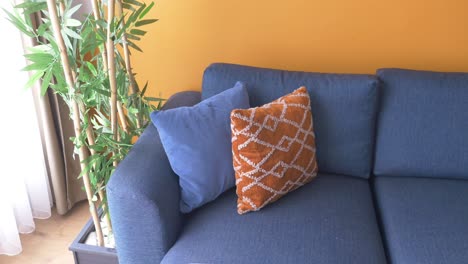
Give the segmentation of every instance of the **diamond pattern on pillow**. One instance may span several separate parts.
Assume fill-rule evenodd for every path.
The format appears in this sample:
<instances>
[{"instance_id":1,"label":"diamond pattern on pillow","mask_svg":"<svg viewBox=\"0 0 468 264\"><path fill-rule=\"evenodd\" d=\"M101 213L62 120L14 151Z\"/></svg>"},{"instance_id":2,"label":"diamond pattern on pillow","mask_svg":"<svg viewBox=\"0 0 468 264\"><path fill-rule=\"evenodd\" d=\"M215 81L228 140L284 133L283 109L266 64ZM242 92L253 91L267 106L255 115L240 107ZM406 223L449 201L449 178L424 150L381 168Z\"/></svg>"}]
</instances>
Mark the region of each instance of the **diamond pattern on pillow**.
<instances>
[{"instance_id":1,"label":"diamond pattern on pillow","mask_svg":"<svg viewBox=\"0 0 468 264\"><path fill-rule=\"evenodd\" d=\"M233 163L236 180L236 191L238 198L238 213L242 214L252 211L257 211L288 193L311 181L317 174L315 138L309 94L304 86L293 92L263 106L247 109L236 109L231 112L231 120Z\"/></svg>"}]
</instances>

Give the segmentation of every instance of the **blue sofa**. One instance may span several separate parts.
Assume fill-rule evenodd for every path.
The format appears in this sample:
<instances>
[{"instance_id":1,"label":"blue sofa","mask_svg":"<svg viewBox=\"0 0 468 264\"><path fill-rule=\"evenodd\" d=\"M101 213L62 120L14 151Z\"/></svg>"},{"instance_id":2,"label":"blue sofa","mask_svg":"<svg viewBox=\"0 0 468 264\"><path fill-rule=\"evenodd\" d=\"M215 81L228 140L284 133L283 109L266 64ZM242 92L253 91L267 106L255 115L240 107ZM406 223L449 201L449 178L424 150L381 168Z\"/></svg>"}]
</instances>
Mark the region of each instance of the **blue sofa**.
<instances>
[{"instance_id":1,"label":"blue sofa","mask_svg":"<svg viewBox=\"0 0 468 264\"><path fill-rule=\"evenodd\" d=\"M468 74L427 72L395 69L381 69L374 75L326 74L274 70L227 64L212 64L204 73L202 92L186 92L177 94L168 101L164 108L193 105L232 86L237 81L243 81L247 85L251 105L256 106L269 102L303 85L308 88L311 99L316 139L319 174L315 180L259 211L239 216L236 210L236 196L234 188L226 192L214 201L186 215L179 213L180 192L177 176L172 172L155 127L150 124L126 158L117 168L108 185L109 202L120 263L343 263L468 263Z\"/></svg>"}]
</instances>

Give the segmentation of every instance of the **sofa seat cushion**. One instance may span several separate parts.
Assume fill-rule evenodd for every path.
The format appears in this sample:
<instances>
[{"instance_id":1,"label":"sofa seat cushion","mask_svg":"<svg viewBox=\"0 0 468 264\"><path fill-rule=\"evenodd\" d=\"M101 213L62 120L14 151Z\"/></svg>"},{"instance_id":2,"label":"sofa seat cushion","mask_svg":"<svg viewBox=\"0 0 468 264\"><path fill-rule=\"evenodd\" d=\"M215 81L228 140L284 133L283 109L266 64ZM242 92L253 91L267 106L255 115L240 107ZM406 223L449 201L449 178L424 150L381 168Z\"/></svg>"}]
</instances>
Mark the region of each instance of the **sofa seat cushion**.
<instances>
[{"instance_id":1,"label":"sofa seat cushion","mask_svg":"<svg viewBox=\"0 0 468 264\"><path fill-rule=\"evenodd\" d=\"M426 264L437 263L465 263L468 259L468 181L464 180L399 177L377 177L375 183L377 201L389 257L392 263L422 263Z\"/></svg>"},{"instance_id":2,"label":"sofa seat cushion","mask_svg":"<svg viewBox=\"0 0 468 264\"><path fill-rule=\"evenodd\" d=\"M338 175L320 174L310 184L306 185L285 197L255 213L242 215L237 214L235 189L231 189L212 202L196 210L188 216L184 227L177 241L164 258L162 263L241 263L245 264L278 263L386 263L385 256L373 206L372 198L368 181L361 179Z\"/></svg>"}]
</instances>

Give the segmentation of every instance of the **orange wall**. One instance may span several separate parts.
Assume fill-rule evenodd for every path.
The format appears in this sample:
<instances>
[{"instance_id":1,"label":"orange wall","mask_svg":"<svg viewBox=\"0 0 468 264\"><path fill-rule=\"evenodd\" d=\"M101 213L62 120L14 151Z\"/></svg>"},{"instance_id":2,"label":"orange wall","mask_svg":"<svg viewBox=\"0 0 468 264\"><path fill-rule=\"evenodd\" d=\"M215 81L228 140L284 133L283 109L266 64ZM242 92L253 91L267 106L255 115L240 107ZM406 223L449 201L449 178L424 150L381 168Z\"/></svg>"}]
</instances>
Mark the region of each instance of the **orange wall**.
<instances>
[{"instance_id":1,"label":"orange wall","mask_svg":"<svg viewBox=\"0 0 468 264\"><path fill-rule=\"evenodd\" d=\"M200 90L202 74L205 67L214 62L227 62L284 69L310 71L360 73L374 73L378 67L401 67L419 69L453 71L468 71L468 0L462 0L250 0L158 0L150 16L161 20L146 28L149 32L140 44L145 53L134 52L134 66L140 82L150 81L149 93L154 96L161 95L165 97L182 90Z\"/></svg>"}]
</instances>

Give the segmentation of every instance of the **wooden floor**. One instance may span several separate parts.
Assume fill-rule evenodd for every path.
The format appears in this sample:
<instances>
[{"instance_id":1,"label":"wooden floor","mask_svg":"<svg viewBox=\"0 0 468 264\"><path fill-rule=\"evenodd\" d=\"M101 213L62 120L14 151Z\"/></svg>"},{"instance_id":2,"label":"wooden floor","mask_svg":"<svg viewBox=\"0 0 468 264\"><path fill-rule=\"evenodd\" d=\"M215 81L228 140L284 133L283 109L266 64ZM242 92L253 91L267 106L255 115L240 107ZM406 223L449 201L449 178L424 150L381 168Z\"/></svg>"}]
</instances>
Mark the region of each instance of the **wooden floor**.
<instances>
[{"instance_id":1,"label":"wooden floor","mask_svg":"<svg viewBox=\"0 0 468 264\"><path fill-rule=\"evenodd\" d=\"M54 209L51 218L44 220L35 220L36 228L35 232L30 234L21 235L21 239L23 248L23 252L16 256L10 256L0 255L0 264L66 264L73 263L73 258L72 254L68 249L69 246L89 218L89 214L88 207L86 202L81 202L74 207L67 215L63 216L58 215Z\"/></svg>"}]
</instances>

